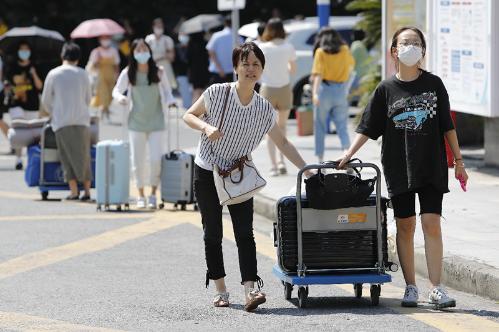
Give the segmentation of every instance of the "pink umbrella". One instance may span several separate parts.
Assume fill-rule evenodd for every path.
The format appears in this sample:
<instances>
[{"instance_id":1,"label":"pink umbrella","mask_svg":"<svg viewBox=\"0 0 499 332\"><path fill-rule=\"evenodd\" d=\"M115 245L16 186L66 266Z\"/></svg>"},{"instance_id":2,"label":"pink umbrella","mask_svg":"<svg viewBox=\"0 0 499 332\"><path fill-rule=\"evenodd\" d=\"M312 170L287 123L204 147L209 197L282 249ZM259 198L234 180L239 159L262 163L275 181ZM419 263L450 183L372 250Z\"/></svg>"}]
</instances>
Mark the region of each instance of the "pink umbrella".
<instances>
[{"instance_id":1,"label":"pink umbrella","mask_svg":"<svg viewBox=\"0 0 499 332\"><path fill-rule=\"evenodd\" d=\"M81 38L92 38L107 35L112 35L121 34L125 32L124 28L114 21L110 19L90 19L92 20L87 20L81 23L72 31L70 35L72 39Z\"/></svg>"}]
</instances>

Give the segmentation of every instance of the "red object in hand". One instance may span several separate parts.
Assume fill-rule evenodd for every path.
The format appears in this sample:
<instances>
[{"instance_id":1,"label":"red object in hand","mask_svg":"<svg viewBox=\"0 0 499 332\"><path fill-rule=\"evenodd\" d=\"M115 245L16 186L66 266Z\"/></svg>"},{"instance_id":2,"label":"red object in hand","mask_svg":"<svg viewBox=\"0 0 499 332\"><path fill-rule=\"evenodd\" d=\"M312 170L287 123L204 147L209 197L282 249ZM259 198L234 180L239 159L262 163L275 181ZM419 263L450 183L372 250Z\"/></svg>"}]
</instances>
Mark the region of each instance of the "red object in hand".
<instances>
[{"instance_id":1,"label":"red object in hand","mask_svg":"<svg viewBox=\"0 0 499 332\"><path fill-rule=\"evenodd\" d=\"M447 161L449 169L454 167L454 157L447 140L445 140L446 152ZM451 112L451 118L454 124L454 128L456 125L456 112L452 111Z\"/></svg>"},{"instance_id":2,"label":"red object in hand","mask_svg":"<svg viewBox=\"0 0 499 332\"><path fill-rule=\"evenodd\" d=\"M461 175L460 177L459 175L458 179L460 183L462 189L465 193L467 191L466 187L466 183Z\"/></svg>"}]
</instances>

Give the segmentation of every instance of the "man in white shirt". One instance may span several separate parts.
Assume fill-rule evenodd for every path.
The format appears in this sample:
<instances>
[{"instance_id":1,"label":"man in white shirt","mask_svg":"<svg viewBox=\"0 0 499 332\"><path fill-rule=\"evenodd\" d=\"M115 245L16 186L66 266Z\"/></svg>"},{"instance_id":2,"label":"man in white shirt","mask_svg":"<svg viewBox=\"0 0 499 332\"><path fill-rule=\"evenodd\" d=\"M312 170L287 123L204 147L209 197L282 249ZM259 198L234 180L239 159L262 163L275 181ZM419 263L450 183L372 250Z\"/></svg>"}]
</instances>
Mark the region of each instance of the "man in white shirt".
<instances>
[{"instance_id":1,"label":"man in white shirt","mask_svg":"<svg viewBox=\"0 0 499 332\"><path fill-rule=\"evenodd\" d=\"M164 24L162 18L157 18L153 20L152 29L153 33L146 36L145 40L151 48L154 60L158 66L162 66L166 72L170 85L173 89L177 89L177 84L171 63L173 63L175 56L175 51L174 42L172 38L164 34Z\"/></svg>"},{"instance_id":2,"label":"man in white shirt","mask_svg":"<svg viewBox=\"0 0 499 332\"><path fill-rule=\"evenodd\" d=\"M91 167L90 144L90 120L89 105L91 97L91 91L90 82L87 74L84 70L77 66L80 58L81 52L79 46L74 43L65 43L61 55L63 64L51 70L46 78L42 95L42 104L51 116L51 126L55 133L57 146L64 172L65 178L69 185L71 193L66 200L79 200L86 201L90 200L90 189L92 176ZM80 199L79 195L78 183L83 184L85 193Z\"/></svg>"}]
</instances>

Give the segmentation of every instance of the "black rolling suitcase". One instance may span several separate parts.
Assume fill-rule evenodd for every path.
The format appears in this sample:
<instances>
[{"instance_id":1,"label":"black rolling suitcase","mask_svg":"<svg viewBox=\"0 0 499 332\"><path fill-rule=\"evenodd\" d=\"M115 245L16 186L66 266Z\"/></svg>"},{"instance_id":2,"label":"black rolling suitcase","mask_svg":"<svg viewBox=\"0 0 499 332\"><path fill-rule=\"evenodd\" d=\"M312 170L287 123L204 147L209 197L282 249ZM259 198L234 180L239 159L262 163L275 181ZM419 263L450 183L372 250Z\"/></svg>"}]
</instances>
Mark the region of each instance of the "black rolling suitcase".
<instances>
[{"instance_id":1,"label":"black rolling suitcase","mask_svg":"<svg viewBox=\"0 0 499 332\"><path fill-rule=\"evenodd\" d=\"M373 218L372 214L376 207L376 195L371 195L368 199L365 206L334 210L324 211L309 209L309 203L306 198L302 198L302 211L304 211L303 254L304 263L308 271L318 270L339 269L373 268L377 266L377 233L375 229L371 229L362 218ZM281 269L286 272L297 272L298 259L297 226L297 215L296 196L287 196L280 199L277 204L277 221L274 225L274 244L277 248L278 262ZM388 199L382 198L381 202L382 226L382 251L385 268L389 268L387 245L387 209ZM306 217L306 211L310 211L326 214L330 221L330 230L324 231L323 225L313 225L314 221ZM314 231L314 227L321 229L320 231ZM346 215L351 217L349 223Z\"/></svg>"}]
</instances>

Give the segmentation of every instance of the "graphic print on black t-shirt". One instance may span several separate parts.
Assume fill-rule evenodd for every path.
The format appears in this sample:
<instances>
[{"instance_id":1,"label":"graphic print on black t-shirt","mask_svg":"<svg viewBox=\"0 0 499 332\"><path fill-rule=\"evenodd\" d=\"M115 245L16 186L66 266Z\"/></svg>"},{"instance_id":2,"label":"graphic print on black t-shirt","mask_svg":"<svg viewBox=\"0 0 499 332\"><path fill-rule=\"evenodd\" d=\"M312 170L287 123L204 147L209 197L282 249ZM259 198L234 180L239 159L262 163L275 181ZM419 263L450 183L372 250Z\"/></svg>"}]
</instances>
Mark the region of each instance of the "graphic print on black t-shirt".
<instances>
[{"instance_id":1,"label":"graphic print on black t-shirt","mask_svg":"<svg viewBox=\"0 0 499 332\"><path fill-rule=\"evenodd\" d=\"M388 117L391 118L394 123L396 129L400 129L416 131L421 131L422 128L425 122L436 116L437 102L437 96L435 92L424 92L424 93L417 95L399 99L388 107Z\"/></svg>"},{"instance_id":2,"label":"graphic print on black t-shirt","mask_svg":"<svg viewBox=\"0 0 499 332\"><path fill-rule=\"evenodd\" d=\"M448 192L448 175L444 136L446 132L454 128L450 115L450 108L448 95L444 85L439 77L427 72L423 72L415 81L402 81L393 76L380 83L363 113L361 121L356 131L373 139L382 136L382 163L388 191L390 197L430 185L438 191L443 193Z\"/></svg>"}]
</instances>

